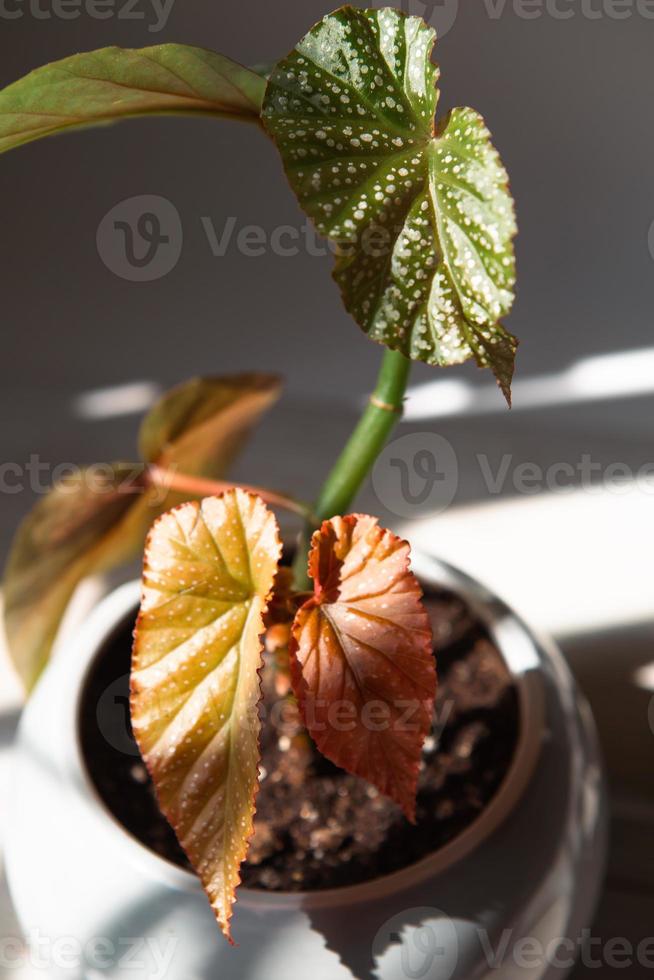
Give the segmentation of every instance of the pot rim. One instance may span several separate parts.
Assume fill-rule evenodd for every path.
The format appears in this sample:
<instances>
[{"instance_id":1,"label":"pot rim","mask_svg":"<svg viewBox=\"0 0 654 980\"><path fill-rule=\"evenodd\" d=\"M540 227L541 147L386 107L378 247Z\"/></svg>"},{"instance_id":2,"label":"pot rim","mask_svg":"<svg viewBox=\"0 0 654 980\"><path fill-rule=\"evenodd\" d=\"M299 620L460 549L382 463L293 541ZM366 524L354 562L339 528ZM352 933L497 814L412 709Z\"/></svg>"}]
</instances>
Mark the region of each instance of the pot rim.
<instances>
[{"instance_id":1,"label":"pot rim","mask_svg":"<svg viewBox=\"0 0 654 980\"><path fill-rule=\"evenodd\" d=\"M448 564L425 554L413 552L412 567L423 583L448 589L462 596L485 626L503 658L515 685L519 704L520 729L512 761L500 787L475 820L445 845L411 865L365 882L330 889L300 892L271 892L239 886L236 904L259 909L321 909L377 900L442 873L477 849L507 818L520 800L529 783L541 750L545 717L545 697L541 669L543 657L551 651L548 642L535 635L503 601L476 581ZM202 892L202 885L195 875L152 851L132 834L114 815L100 796L90 775L81 744L79 719L82 699L93 662L108 637L140 602L140 581L134 580L123 585L107 595L92 612L84 627L84 636L72 665L71 685L75 691L74 709L70 718L72 729L69 733L74 747L74 778L81 781L95 807L108 826L118 829L134 860L143 872L171 887L186 892Z\"/></svg>"}]
</instances>

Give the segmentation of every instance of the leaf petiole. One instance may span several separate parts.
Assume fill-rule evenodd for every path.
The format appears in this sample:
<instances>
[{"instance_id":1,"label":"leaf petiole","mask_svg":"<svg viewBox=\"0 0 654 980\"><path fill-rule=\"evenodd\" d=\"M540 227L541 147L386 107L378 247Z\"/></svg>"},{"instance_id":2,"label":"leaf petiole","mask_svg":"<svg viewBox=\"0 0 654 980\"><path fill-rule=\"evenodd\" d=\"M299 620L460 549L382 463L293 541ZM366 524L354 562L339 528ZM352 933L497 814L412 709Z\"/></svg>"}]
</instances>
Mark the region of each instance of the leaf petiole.
<instances>
[{"instance_id":1,"label":"leaf petiole","mask_svg":"<svg viewBox=\"0 0 654 980\"><path fill-rule=\"evenodd\" d=\"M311 507L306 503L277 492L261 488L238 483L214 480L188 475L154 465L150 465L145 472L144 480L148 485L200 497L222 494L235 488L257 495L269 505L283 509L303 517L307 520L311 520Z\"/></svg>"}]
</instances>

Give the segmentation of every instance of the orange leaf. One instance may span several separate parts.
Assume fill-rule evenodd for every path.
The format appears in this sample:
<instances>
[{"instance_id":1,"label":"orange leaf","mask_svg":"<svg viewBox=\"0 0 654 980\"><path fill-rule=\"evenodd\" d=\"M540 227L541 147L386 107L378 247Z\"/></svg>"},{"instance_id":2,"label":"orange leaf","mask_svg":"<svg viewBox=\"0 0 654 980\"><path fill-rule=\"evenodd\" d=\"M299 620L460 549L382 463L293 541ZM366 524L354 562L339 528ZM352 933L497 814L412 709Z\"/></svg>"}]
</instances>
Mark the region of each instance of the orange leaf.
<instances>
[{"instance_id":1,"label":"orange leaf","mask_svg":"<svg viewBox=\"0 0 654 980\"><path fill-rule=\"evenodd\" d=\"M259 674L262 664L263 619L281 551L276 521L260 498L237 489L219 496L181 505L164 515L153 527L146 545L141 608L136 628L132 668L132 721L137 742L154 782L160 806L201 879L219 923L228 939L235 892L252 831L258 776L260 723L257 706L261 696Z\"/></svg>"},{"instance_id":2,"label":"orange leaf","mask_svg":"<svg viewBox=\"0 0 654 980\"><path fill-rule=\"evenodd\" d=\"M364 778L401 805L410 821L415 819L415 798L422 745L431 725L436 685L436 673L431 630L419 583L409 568L409 544L378 525L375 517L354 515L325 521L313 537L308 569L314 581L315 593L298 612L294 622L291 649L294 689L307 727L321 752L340 767Z\"/></svg>"}]
</instances>

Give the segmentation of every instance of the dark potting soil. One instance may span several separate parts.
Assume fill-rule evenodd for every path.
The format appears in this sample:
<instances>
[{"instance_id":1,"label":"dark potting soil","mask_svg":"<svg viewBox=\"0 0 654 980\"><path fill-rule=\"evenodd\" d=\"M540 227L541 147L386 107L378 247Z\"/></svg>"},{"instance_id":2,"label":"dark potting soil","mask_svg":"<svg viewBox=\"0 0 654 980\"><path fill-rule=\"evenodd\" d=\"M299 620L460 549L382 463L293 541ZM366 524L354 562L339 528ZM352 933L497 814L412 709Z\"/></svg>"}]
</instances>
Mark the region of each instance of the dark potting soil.
<instances>
[{"instance_id":1,"label":"dark potting soil","mask_svg":"<svg viewBox=\"0 0 654 980\"><path fill-rule=\"evenodd\" d=\"M247 887L278 891L324 889L363 882L406 867L443 846L472 823L496 793L511 763L518 735L519 717L517 694L503 660L482 625L458 597L441 591L426 595L434 630L439 679L433 734L426 740L419 782L416 826L410 824L397 806L363 780L343 772L317 753L287 699L280 701L272 668L262 672L266 707L261 739L261 771L254 836L241 877ZM165 858L185 868L189 865L170 827L158 811L150 780L133 739L129 721L129 673L132 620L115 631L93 664L82 699L79 723L83 751L90 776L106 806L134 837Z\"/></svg>"}]
</instances>

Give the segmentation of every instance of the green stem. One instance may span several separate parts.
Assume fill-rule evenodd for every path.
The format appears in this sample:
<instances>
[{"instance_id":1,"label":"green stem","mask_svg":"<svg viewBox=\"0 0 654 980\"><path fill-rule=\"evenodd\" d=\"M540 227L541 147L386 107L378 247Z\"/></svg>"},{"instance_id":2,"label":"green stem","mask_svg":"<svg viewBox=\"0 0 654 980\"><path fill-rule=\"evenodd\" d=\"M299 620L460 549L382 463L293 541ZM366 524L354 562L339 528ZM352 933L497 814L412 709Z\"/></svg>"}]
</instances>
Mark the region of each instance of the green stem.
<instances>
[{"instance_id":1,"label":"green stem","mask_svg":"<svg viewBox=\"0 0 654 980\"><path fill-rule=\"evenodd\" d=\"M402 414L404 396L412 362L397 351L386 350L384 355L376 386L367 406L336 463L327 478L313 511L313 521L307 523L301 536L294 565L294 575L296 587L301 590L311 586L306 572L308 544L312 533L326 519L346 513L392 431Z\"/></svg>"}]
</instances>

